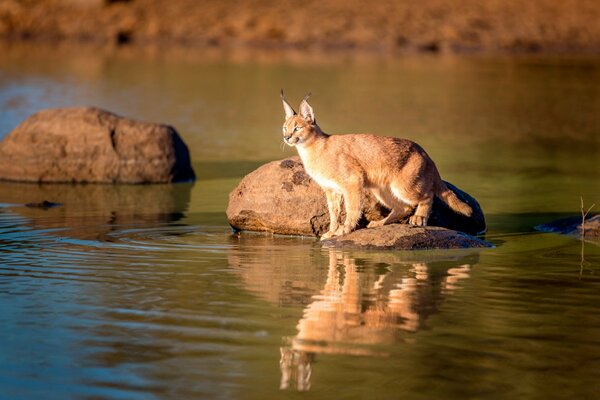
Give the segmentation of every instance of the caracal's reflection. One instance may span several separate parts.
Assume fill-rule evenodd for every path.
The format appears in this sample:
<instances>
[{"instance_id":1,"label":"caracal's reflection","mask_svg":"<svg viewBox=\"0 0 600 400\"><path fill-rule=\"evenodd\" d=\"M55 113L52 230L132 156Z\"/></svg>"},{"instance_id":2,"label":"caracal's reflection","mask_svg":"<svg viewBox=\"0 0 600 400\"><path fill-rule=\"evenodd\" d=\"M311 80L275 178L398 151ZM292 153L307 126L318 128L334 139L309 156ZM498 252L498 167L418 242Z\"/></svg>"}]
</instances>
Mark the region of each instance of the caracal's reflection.
<instances>
[{"instance_id":1,"label":"caracal's reflection","mask_svg":"<svg viewBox=\"0 0 600 400\"><path fill-rule=\"evenodd\" d=\"M376 349L379 346L412 339L401 337L403 332L416 332L428 316L435 312L446 294L456 289L458 280L468 278L471 265L458 263L453 266L432 271L425 262L406 263L410 268L387 268L379 272L373 267L361 268L355 259L338 250L330 249L328 275L323 289L304 310L303 316L298 323L296 336L284 338L284 345L280 348L281 390L295 386L298 391L310 390L311 365L316 354L329 353L376 356L387 356L386 351Z\"/></svg>"}]
</instances>

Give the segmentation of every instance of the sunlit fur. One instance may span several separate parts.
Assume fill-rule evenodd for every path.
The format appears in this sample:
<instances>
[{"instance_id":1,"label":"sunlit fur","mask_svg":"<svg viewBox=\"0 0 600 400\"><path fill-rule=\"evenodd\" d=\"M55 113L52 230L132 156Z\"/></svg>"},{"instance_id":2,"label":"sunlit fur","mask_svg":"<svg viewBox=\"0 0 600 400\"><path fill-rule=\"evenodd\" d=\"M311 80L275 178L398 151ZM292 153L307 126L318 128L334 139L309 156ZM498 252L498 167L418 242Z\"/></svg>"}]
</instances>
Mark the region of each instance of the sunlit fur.
<instances>
[{"instance_id":1,"label":"sunlit fur","mask_svg":"<svg viewBox=\"0 0 600 400\"><path fill-rule=\"evenodd\" d=\"M286 116L283 128L284 143L296 148L307 172L325 191L330 217L330 229L320 239L325 239L349 233L355 228L361 214L362 189L369 189L381 203L392 211L382 220L371 222L368 227L382 226L396 222L410 215L409 224L425 226L430 215L433 200L436 195L455 211L467 216L471 215L472 209L458 198L442 181L434 162L420 146L411 140L367 134L329 135L323 132L317 124L313 110L306 98L301 102L298 115L281 95ZM346 214L345 222L340 226L339 222L343 198Z\"/></svg>"}]
</instances>

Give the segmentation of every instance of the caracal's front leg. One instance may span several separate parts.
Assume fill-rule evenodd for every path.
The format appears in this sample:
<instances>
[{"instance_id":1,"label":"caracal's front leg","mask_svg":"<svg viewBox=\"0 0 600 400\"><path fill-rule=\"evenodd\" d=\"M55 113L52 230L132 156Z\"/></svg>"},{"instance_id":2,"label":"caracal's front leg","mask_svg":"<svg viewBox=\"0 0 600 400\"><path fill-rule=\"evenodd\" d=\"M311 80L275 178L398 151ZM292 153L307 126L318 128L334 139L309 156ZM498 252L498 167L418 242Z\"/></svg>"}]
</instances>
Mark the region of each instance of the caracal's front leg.
<instances>
[{"instance_id":1,"label":"caracal's front leg","mask_svg":"<svg viewBox=\"0 0 600 400\"><path fill-rule=\"evenodd\" d=\"M344 189L343 194L346 214L346 218L343 226L338 229L335 234L336 236L348 234L353 231L357 224L362 212L362 184L355 184Z\"/></svg>"},{"instance_id":2,"label":"caracal's front leg","mask_svg":"<svg viewBox=\"0 0 600 400\"><path fill-rule=\"evenodd\" d=\"M327 203L330 219L329 231L322 235L320 239L322 240L326 240L334 236L336 231L339 229L339 218L341 210L341 201L342 199L341 194L329 189L324 189L326 195Z\"/></svg>"}]
</instances>

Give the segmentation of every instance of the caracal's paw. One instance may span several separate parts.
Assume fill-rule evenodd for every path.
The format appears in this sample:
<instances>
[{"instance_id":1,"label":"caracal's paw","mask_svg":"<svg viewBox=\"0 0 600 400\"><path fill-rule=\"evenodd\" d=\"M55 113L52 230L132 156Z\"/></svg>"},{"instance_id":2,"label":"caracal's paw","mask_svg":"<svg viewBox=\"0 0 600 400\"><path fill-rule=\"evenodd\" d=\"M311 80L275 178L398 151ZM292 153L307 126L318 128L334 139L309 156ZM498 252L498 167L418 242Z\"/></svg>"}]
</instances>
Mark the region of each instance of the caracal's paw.
<instances>
[{"instance_id":1,"label":"caracal's paw","mask_svg":"<svg viewBox=\"0 0 600 400\"><path fill-rule=\"evenodd\" d=\"M427 226L427 222L428 218L426 217L415 215L414 215L410 217L409 222L410 225L419 226Z\"/></svg>"},{"instance_id":2,"label":"caracal's paw","mask_svg":"<svg viewBox=\"0 0 600 400\"><path fill-rule=\"evenodd\" d=\"M335 236L342 236L351 233L353 230L353 228L349 226L344 226L342 227L341 227L336 231Z\"/></svg>"},{"instance_id":3,"label":"caracal's paw","mask_svg":"<svg viewBox=\"0 0 600 400\"><path fill-rule=\"evenodd\" d=\"M384 221L383 220L379 220L377 221L371 221L367 226L367 228L373 228L380 227L384 225Z\"/></svg>"},{"instance_id":4,"label":"caracal's paw","mask_svg":"<svg viewBox=\"0 0 600 400\"><path fill-rule=\"evenodd\" d=\"M323 241L330 239L335 236L335 233L331 231L328 231L320 237L320 240Z\"/></svg>"}]
</instances>

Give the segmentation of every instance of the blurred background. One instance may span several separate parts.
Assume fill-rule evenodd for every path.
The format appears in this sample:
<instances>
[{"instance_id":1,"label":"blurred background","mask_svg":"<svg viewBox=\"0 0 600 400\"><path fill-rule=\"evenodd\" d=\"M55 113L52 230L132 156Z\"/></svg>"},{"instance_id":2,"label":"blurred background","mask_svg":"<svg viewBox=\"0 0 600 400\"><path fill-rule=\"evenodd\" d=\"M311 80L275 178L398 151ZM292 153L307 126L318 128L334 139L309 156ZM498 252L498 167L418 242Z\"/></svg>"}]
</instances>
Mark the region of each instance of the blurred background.
<instances>
[{"instance_id":1,"label":"blurred background","mask_svg":"<svg viewBox=\"0 0 600 400\"><path fill-rule=\"evenodd\" d=\"M204 46L218 48L253 48L319 50L343 50L356 49L379 52L449 52L453 53L476 52L597 52L600 48L600 2L593 0L405 0L401 1L329 0L325 1L259 0L249 1L221 0L0 0L0 37L10 40L88 42L119 45L132 44L176 46Z\"/></svg>"}]
</instances>

